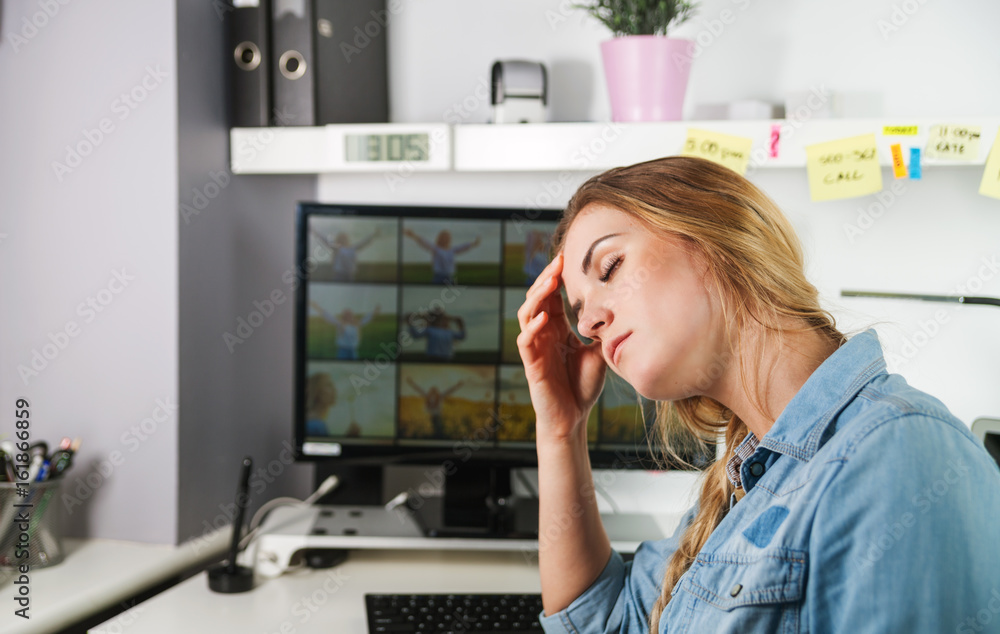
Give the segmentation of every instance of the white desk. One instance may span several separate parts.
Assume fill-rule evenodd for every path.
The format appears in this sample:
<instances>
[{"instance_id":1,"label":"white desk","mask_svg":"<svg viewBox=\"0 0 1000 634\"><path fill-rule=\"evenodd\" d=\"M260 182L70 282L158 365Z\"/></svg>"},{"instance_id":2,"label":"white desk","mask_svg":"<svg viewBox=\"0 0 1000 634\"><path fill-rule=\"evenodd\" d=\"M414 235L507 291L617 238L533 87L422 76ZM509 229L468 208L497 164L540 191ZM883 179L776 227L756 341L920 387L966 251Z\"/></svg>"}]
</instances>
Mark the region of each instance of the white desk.
<instances>
[{"instance_id":1,"label":"white desk","mask_svg":"<svg viewBox=\"0 0 1000 634\"><path fill-rule=\"evenodd\" d=\"M367 634L364 593L477 593L539 593L540 589L537 562L519 552L457 551L408 551L356 550L350 552L347 561L331 569L293 572L258 584L251 592L223 596L209 591L205 572L197 575L91 630L109 634L175 634L179 632L252 632L256 634Z\"/></svg>"},{"instance_id":2,"label":"white desk","mask_svg":"<svg viewBox=\"0 0 1000 634\"><path fill-rule=\"evenodd\" d=\"M65 560L55 566L33 569L29 573L30 619L26 620L14 615L14 610L20 607L13 600L15 574L10 570L0 570L0 593L4 598L0 612L0 633L46 633L57 632L81 620L99 613L188 570L221 557L227 545L228 531L221 531L196 542L178 546L99 539L64 539Z\"/></svg>"}]
</instances>

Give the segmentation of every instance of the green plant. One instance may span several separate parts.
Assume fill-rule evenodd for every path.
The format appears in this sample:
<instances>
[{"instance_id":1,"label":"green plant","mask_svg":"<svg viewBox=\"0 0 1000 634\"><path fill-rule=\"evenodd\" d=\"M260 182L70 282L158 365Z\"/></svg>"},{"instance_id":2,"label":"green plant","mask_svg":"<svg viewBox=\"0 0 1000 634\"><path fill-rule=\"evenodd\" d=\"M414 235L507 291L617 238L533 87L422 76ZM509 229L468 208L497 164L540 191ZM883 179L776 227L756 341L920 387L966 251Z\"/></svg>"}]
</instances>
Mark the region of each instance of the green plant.
<instances>
[{"instance_id":1,"label":"green plant","mask_svg":"<svg viewBox=\"0 0 1000 634\"><path fill-rule=\"evenodd\" d=\"M574 5L587 11L611 30L616 37L628 35L666 35L669 28L682 24L693 16L698 4L696 0L687 1L683 0L594 0L590 3Z\"/></svg>"}]
</instances>

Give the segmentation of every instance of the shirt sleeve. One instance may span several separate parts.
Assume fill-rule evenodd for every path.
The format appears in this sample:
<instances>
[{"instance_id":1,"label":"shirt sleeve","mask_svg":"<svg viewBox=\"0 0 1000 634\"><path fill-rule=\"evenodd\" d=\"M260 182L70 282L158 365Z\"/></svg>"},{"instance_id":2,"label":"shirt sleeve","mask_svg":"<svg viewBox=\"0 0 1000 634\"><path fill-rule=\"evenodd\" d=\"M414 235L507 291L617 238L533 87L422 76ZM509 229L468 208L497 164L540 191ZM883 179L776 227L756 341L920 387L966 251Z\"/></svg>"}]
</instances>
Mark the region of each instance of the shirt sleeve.
<instances>
[{"instance_id":1,"label":"shirt sleeve","mask_svg":"<svg viewBox=\"0 0 1000 634\"><path fill-rule=\"evenodd\" d=\"M622 632L648 632L648 614L660 595L662 582L668 560L679 545L681 536L696 514L697 505L685 513L672 536L662 540L642 542L631 561L625 562L621 554L613 550L607 564L595 582L566 608L551 615L540 613L539 620L546 633L580 634Z\"/></svg>"},{"instance_id":2,"label":"shirt sleeve","mask_svg":"<svg viewBox=\"0 0 1000 634\"><path fill-rule=\"evenodd\" d=\"M947 421L922 414L907 414L877 425L854 445L853 450L842 458L845 464L819 500L811 540L806 612L811 622L802 629L814 632L973 632L994 631L984 627L983 616L1000 623L1000 552L996 539L1000 514L1000 474L983 448L955 421Z\"/></svg>"}]
</instances>

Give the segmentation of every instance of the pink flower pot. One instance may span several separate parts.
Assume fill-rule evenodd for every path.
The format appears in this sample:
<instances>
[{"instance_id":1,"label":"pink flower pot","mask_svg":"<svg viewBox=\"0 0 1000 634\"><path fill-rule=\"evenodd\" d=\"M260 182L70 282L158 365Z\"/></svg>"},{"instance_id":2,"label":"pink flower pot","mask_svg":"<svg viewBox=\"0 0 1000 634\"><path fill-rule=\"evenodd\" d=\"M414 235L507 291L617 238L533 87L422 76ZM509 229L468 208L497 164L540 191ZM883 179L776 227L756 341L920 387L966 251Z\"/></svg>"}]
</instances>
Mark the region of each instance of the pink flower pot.
<instances>
[{"instance_id":1,"label":"pink flower pot","mask_svg":"<svg viewBox=\"0 0 1000 634\"><path fill-rule=\"evenodd\" d=\"M615 37L601 43L601 49L605 73L614 121L660 121L681 120L685 94L694 50L694 42L690 40L651 35Z\"/></svg>"}]
</instances>

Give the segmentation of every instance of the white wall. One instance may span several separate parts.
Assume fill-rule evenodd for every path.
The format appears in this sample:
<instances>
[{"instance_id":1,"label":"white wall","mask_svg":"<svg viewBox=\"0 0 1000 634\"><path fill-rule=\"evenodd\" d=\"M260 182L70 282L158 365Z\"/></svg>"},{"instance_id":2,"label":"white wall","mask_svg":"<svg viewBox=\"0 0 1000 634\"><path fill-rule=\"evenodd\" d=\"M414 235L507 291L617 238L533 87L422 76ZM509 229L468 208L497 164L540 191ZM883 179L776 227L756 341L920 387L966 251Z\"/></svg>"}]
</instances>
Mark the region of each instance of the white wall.
<instances>
[{"instance_id":1,"label":"white wall","mask_svg":"<svg viewBox=\"0 0 1000 634\"><path fill-rule=\"evenodd\" d=\"M1000 23L1000 5L986 0L939 2L924 0L848 0L836 3L784 0L701 0L698 15L675 33L701 43L692 66L686 109L690 115L694 104L754 98L782 103L786 92L822 85L840 91L882 91L884 115L925 116L996 115L1000 108L1000 50L995 43L996 25ZM468 123L485 123L489 113L489 97L474 104L474 89L489 78L490 66L495 59L523 58L545 62L550 72L551 120L607 120L610 115L598 45L611 34L570 0L508 0L502 3L464 0L425 0L406 4L392 18L389 36L391 113L394 121L443 121L448 114L463 116ZM893 26L894 6L899 7L895 18L902 26ZM890 26L881 30L879 20Z\"/></svg>"},{"instance_id":2,"label":"white wall","mask_svg":"<svg viewBox=\"0 0 1000 634\"><path fill-rule=\"evenodd\" d=\"M793 220L806 249L809 274L843 328L854 331L876 324L888 353L890 370L902 373L911 383L941 398L967 425L979 416L1000 416L999 311L991 307L967 307L886 300L858 300L838 297L842 288L949 294L964 286L973 294L1000 296L1000 272L983 266L983 259L1000 262L1000 202L976 194L983 167L928 168L922 181L909 183L871 226L862 221L863 234L850 237L844 227L858 223L861 210L878 210L876 197L811 204L804 169L758 170L751 178L771 195ZM698 17L677 32L703 44L693 66L685 110L690 117L695 104L755 98L782 104L786 92L818 86L841 92L880 92L884 117L922 117L995 116L1000 112L1000 49L995 44L995 26L1000 23L1000 5L983 0L958 3L849 1L836 3L736 0L704 0ZM501 4L452 0L428 0L406 5L393 17L389 38L392 117L397 121L485 122L489 115L489 67L498 57L542 60L550 71L550 121L609 119L598 45L609 34L566 0L512 0ZM319 194L325 201L530 205L551 192L554 206L564 205L575 187L593 173L580 172L561 184L557 174L414 174L401 181L380 175L321 175ZM616 478L612 489L622 508L683 508L691 478L673 473L665 478ZM886 187L892 184L891 172L883 171ZM938 310L947 317L935 326Z\"/></svg>"},{"instance_id":3,"label":"white wall","mask_svg":"<svg viewBox=\"0 0 1000 634\"><path fill-rule=\"evenodd\" d=\"M14 400L21 396L31 400L31 438L56 443L62 436L81 437L83 444L65 484L63 507L69 507L68 534L173 542L176 531L177 431L173 409L177 402L177 229L174 5L168 0L129 2L98 0L86 3L47 3L57 10L48 18L38 2L4 2L0 49L0 145L3 167L0 171L0 367L0 432L12 437ZM70 172L57 177L51 163L66 160L66 145L87 144L87 133L96 147ZM54 356L38 374L22 379L17 367L30 366L35 351ZM68 322L75 322L79 332L60 349L50 345L50 335L58 340ZM109 302L100 312L86 312L89 297ZM133 278L124 286L109 282L117 271ZM44 25L34 31L25 27L25 18ZM134 93L132 107L122 100L121 93ZM107 477L98 475L99 463L104 461Z\"/></svg>"}]
</instances>

